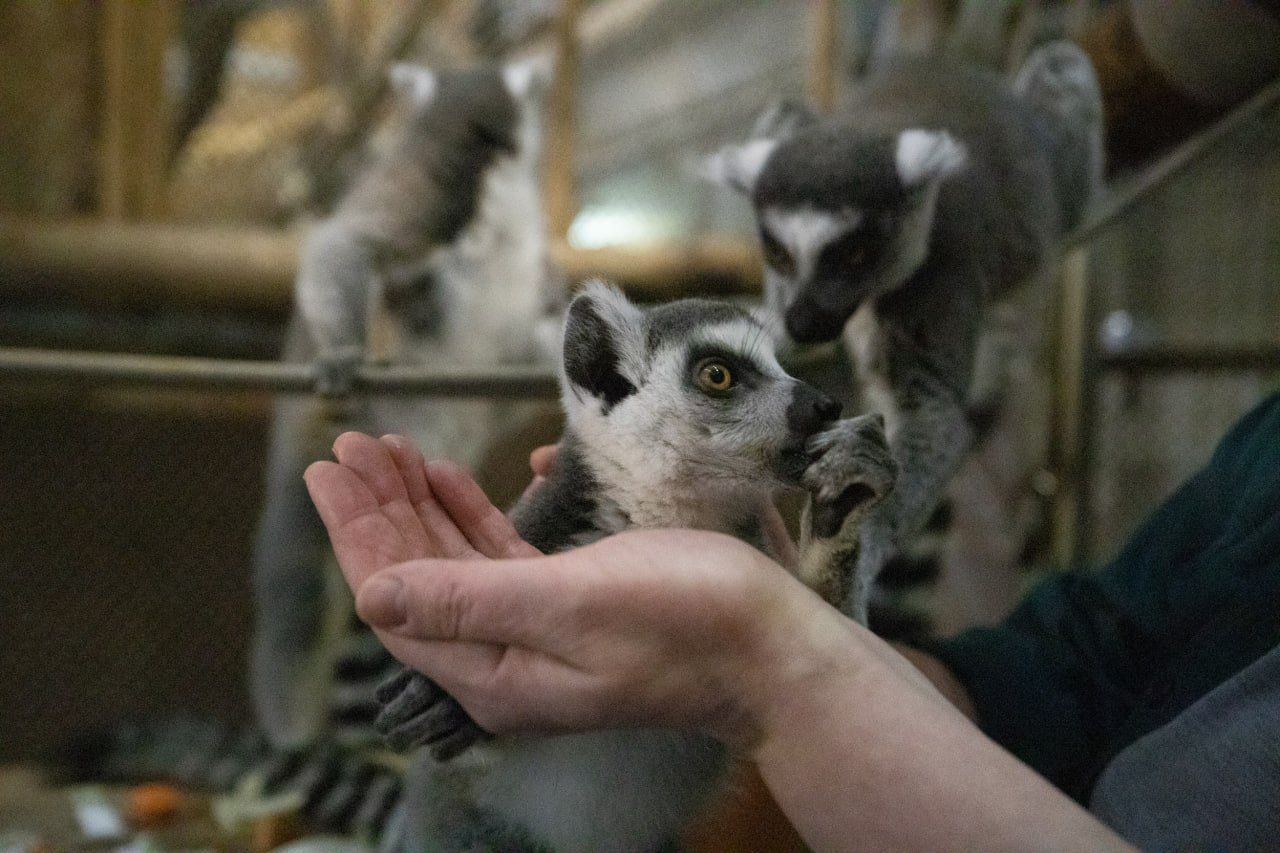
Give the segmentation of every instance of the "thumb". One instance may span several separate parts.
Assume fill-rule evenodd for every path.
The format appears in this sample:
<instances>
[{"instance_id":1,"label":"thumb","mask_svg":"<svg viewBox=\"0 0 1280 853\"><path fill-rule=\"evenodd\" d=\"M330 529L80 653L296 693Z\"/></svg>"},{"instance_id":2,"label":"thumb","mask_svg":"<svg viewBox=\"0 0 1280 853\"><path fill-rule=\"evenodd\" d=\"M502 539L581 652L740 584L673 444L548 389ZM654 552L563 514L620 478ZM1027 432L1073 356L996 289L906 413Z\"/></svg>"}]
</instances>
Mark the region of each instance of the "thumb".
<instances>
[{"instance_id":1,"label":"thumb","mask_svg":"<svg viewBox=\"0 0 1280 853\"><path fill-rule=\"evenodd\" d=\"M376 629L412 639L431 641L463 641L541 647L556 625L570 616L567 605L571 598L563 566L574 559L566 553L542 557L491 561L461 560L419 560L395 565L378 572L362 584L355 595L358 615Z\"/></svg>"}]
</instances>

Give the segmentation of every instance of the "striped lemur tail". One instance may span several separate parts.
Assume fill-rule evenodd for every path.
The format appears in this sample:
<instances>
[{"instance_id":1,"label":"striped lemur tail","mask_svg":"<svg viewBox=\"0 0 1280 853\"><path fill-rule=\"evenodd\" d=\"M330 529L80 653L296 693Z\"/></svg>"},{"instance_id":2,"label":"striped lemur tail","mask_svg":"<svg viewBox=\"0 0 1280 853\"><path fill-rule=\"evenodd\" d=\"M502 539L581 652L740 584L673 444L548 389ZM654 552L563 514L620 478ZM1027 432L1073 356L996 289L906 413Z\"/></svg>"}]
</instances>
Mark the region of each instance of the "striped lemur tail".
<instances>
[{"instance_id":1,"label":"striped lemur tail","mask_svg":"<svg viewBox=\"0 0 1280 853\"><path fill-rule=\"evenodd\" d=\"M341 744L333 740L322 740L294 749L273 749L260 731L205 718L176 717L124 722L70 745L58 759L71 780L128 784L163 780L208 793L227 794L253 785L265 798L293 794L300 798L300 815L313 831L355 835L372 841L383 838L403 786L403 769L382 751Z\"/></svg>"}]
</instances>

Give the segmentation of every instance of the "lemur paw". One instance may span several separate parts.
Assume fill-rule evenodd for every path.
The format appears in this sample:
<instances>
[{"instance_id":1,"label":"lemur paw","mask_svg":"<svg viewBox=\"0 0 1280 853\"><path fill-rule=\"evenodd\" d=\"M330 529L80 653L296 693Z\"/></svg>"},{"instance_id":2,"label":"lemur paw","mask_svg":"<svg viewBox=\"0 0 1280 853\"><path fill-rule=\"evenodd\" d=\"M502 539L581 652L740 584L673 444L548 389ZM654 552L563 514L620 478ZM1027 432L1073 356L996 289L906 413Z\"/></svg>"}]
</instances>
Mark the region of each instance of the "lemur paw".
<instances>
[{"instance_id":1,"label":"lemur paw","mask_svg":"<svg viewBox=\"0 0 1280 853\"><path fill-rule=\"evenodd\" d=\"M814 535L820 538L835 536L852 513L861 513L883 500L893 488L899 470L886 439L883 415L873 413L838 421L833 426L810 439L807 450L811 461L802 478L802 482L812 495L812 527Z\"/></svg>"},{"instance_id":2,"label":"lemur paw","mask_svg":"<svg viewBox=\"0 0 1280 853\"><path fill-rule=\"evenodd\" d=\"M315 361L315 391L324 397L341 397L349 395L354 389L359 368L363 360L363 353L359 347L343 346L322 354Z\"/></svg>"},{"instance_id":3,"label":"lemur paw","mask_svg":"<svg viewBox=\"0 0 1280 853\"><path fill-rule=\"evenodd\" d=\"M405 668L378 687L377 700L382 706L374 724L391 748L400 751L426 745L434 759L442 763L456 757L477 742L489 739L493 736L478 726L456 700L430 679L418 672Z\"/></svg>"}]
</instances>

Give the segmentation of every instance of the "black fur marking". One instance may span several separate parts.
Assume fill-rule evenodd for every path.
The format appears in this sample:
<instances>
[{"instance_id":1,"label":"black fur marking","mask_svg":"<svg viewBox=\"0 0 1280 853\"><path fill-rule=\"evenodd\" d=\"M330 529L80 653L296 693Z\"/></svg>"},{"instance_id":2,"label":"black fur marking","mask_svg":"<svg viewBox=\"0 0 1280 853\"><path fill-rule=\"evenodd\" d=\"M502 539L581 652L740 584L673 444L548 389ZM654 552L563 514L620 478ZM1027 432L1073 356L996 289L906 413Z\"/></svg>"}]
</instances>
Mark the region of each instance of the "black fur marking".
<instances>
[{"instance_id":1,"label":"black fur marking","mask_svg":"<svg viewBox=\"0 0 1280 853\"><path fill-rule=\"evenodd\" d=\"M385 301L390 312L400 319L414 335L423 337L436 336L441 332L445 316L445 308L436 275L433 271L420 268L404 272L394 271L385 276L383 284Z\"/></svg>"},{"instance_id":2,"label":"black fur marking","mask_svg":"<svg viewBox=\"0 0 1280 853\"><path fill-rule=\"evenodd\" d=\"M806 383L797 382L793 391L792 400L787 409L786 415L789 429L800 439L805 440L838 418L842 404Z\"/></svg>"},{"instance_id":3,"label":"black fur marking","mask_svg":"<svg viewBox=\"0 0 1280 853\"><path fill-rule=\"evenodd\" d=\"M476 215L484 179L494 161L500 156L515 154L518 148L517 132L521 109L509 93L497 68L483 68L440 74L434 97L409 120L391 153L374 161L361 173L338 207L354 221L385 216L389 207L403 207L386 239L392 255L422 244L435 245L453 242Z\"/></svg>"},{"instance_id":4,"label":"black fur marking","mask_svg":"<svg viewBox=\"0 0 1280 853\"><path fill-rule=\"evenodd\" d=\"M869 486L862 483L855 483L846 488L831 504L815 506L813 524L815 535L821 538L830 538L838 533L844 521L853 510L875 497L875 491Z\"/></svg>"},{"instance_id":5,"label":"black fur marking","mask_svg":"<svg viewBox=\"0 0 1280 853\"><path fill-rule=\"evenodd\" d=\"M876 210L901 208L910 205L920 197L918 190L903 186L895 163L896 137L885 135L868 136L859 128L847 121L824 121L799 133L793 138L780 143L767 162L753 189L752 200L757 208L810 206L822 210L838 210L850 207Z\"/></svg>"},{"instance_id":6,"label":"black fur marking","mask_svg":"<svg viewBox=\"0 0 1280 853\"><path fill-rule=\"evenodd\" d=\"M636 391L636 387L619 372L620 357L613 341L614 329L597 313L591 299L579 298L571 304L566 325L564 348L564 368L570 382L603 401L603 411L607 414L612 407Z\"/></svg>"},{"instance_id":7,"label":"black fur marking","mask_svg":"<svg viewBox=\"0 0 1280 853\"><path fill-rule=\"evenodd\" d=\"M596 530L594 516L597 506L594 496L600 487L586 465L572 433L566 433L550 476L538 489L512 511L511 519L521 537L543 553L552 553L577 545L579 536Z\"/></svg>"}]
</instances>

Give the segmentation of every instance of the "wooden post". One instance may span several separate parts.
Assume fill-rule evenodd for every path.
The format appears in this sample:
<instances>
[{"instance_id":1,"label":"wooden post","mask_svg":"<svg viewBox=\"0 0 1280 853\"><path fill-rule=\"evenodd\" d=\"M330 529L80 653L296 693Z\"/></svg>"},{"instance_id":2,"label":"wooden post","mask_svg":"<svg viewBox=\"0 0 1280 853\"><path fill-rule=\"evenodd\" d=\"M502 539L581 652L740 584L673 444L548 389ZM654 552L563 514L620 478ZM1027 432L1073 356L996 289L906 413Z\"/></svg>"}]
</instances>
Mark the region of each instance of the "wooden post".
<instances>
[{"instance_id":1,"label":"wooden post","mask_svg":"<svg viewBox=\"0 0 1280 853\"><path fill-rule=\"evenodd\" d=\"M544 209L549 234L554 240L566 237L577 210L574 156L576 139L580 50L578 24L582 0L562 0L555 35L555 63L548 103L544 169Z\"/></svg>"},{"instance_id":2,"label":"wooden post","mask_svg":"<svg viewBox=\"0 0 1280 853\"><path fill-rule=\"evenodd\" d=\"M1088 277L1088 251L1076 247L1065 254L1058 275L1056 310L1055 380L1049 454L1052 500L1052 552L1055 563L1065 568L1076 568L1088 556L1091 486L1092 423L1095 413L1096 386L1093 309Z\"/></svg>"},{"instance_id":3,"label":"wooden post","mask_svg":"<svg viewBox=\"0 0 1280 853\"><path fill-rule=\"evenodd\" d=\"M807 87L809 101L814 108L823 113L831 113L836 105L840 60L840 39L837 0L810 0Z\"/></svg>"},{"instance_id":4,"label":"wooden post","mask_svg":"<svg viewBox=\"0 0 1280 853\"><path fill-rule=\"evenodd\" d=\"M98 185L100 213L110 220L154 219L162 215L166 207L167 165L171 128L164 87L166 55L177 26L178 10L176 0L153 0L143 3L126 0L104 0L100 8L100 43L103 73L101 112L102 118Z\"/></svg>"}]
</instances>

